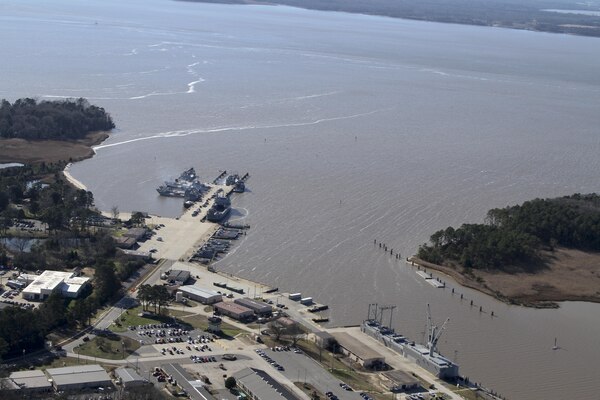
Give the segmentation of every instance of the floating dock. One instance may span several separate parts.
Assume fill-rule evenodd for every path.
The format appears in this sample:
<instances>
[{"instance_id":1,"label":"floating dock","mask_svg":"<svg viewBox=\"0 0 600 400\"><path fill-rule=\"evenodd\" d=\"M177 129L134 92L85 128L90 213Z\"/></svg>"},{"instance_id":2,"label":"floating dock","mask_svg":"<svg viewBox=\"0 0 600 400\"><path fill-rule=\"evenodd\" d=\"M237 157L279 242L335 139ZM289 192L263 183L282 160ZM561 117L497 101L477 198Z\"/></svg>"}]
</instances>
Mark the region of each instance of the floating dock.
<instances>
[{"instance_id":1,"label":"floating dock","mask_svg":"<svg viewBox=\"0 0 600 400\"><path fill-rule=\"evenodd\" d=\"M428 273L421 270L416 271L416 273L423 278L427 280L428 280L433 278L431 273Z\"/></svg>"},{"instance_id":2,"label":"floating dock","mask_svg":"<svg viewBox=\"0 0 600 400\"><path fill-rule=\"evenodd\" d=\"M431 285L437 288L445 288L445 283L438 279L439 278L434 278L433 275L422 270L419 270L415 272L423 278Z\"/></svg>"}]
</instances>

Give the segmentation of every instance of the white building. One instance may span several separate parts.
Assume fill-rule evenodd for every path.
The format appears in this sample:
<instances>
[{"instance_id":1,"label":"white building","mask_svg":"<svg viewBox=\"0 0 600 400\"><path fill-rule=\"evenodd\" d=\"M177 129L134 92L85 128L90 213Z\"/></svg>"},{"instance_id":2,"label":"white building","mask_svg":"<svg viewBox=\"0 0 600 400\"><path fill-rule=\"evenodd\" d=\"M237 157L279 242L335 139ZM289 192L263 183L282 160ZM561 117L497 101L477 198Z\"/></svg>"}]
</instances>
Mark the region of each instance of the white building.
<instances>
[{"instance_id":1,"label":"white building","mask_svg":"<svg viewBox=\"0 0 600 400\"><path fill-rule=\"evenodd\" d=\"M222 295L216 292L195 286L189 285L181 286L177 289L183 294L183 296L195 301L197 301L203 304L213 304L222 301Z\"/></svg>"},{"instance_id":2,"label":"white building","mask_svg":"<svg viewBox=\"0 0 600 400\"><path fill-rule=\"evenodd\" d=\"M113 388L112 382L107 372L99 365L80 365L78 366L46 369L46 372L50 377L55 388L60 391L79 390L86 388L96 388L98 387Z\"/></svg>"},{"instance_id":3,"label":"white building","mask_svg":"<svg viewBox=\"0 0 600 400\"><path fill-rule=\"evenodd\" d=\"M82 290L88 283L91 278L77 277L71 272L64 272L47 270L33 280L23 291L23 298L28 300L43 301L53 292L58 291L63 297L74 298L78 297Z\"/></svg>"}]
</instances>

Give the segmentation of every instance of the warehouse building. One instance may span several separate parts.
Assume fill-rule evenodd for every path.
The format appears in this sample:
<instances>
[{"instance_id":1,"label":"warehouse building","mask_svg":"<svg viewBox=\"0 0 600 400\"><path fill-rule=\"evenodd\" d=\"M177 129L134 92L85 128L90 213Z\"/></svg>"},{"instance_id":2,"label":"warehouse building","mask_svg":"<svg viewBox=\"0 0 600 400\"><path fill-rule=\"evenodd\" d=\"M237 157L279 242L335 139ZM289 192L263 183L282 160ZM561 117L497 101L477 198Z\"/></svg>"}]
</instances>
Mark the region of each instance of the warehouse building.
<instances>
[{"instance_id":1,"label":"warehouse building","mask_svg":"<svg viewBox=\"0 0 600 400\"><path fill-rule=\"evenodd\" d=\"M416 377L412 375L407 372L400 370L395 370L383 373L383 377L388 378L382 382L385 387L389 390L393 392L409 391L418 388L420 385L420 381Z\"/></svg>"},{"instance_id":2,"label":"warehouse building","mask_svg":"<svg viewBox=\"0 0 600 400\"><path fill-rule=\"evenodd\" d=\"M4 387L10 390L20 391L18 393L40 393L53 391L52 385L42 370L32 370L30 371L20 371L11 373L9 377L3 380Z\"/></svg>"},{"instance_id":3,"label":"warehouse building","mask_svg":"<svg viewBox=\"0 0 600 400\"><path fill-rule=\"evenodd\" d=\"M73 272L64 272L47 270L33 280L23 291L23 298L28 300L39 301L45 300L49 295L55 291L59 292L63 297L76 298L80 295L84 288L89 282L89 278L75 276Z\"/></svg>"},{"instance_id":4,"label":"warehouse building","mask_svg":"<svg viewBox=\"0 0 600 400\"><path fill-rule=\"evenodd\" d=\"M120 367L114 371L116 377L124 388L129 389L129 388L143 386L149 384L148 380L145 379L138 374L134 369L125 367Z\"/></svg>"},{"instance_id":5,"label":"warehouse building","mask_svg":"<svg viewBox=\"0 0 600 400\"><path fill-rule=\"evenodd\" d=\"M217 313L227 316L240 321L251 320L254 316L254 311L251 309L235 303L229 302L220 302L214 304L214 308Z\"/></svg>"},{"instance_id":6,"label":"warehouse building","mask_svg":"<svg viewBox=\"0 0 600 400\"><path fill-rule=\"evenodd\" d=\"M239 387L247 393L254 400L299 400L299 397L295 395L292 391L284 386L264 371L256 368L246 368L232 375L234 376Z\"/></svg>"},{"instance_id":7,"label":"warehouse building","mask_svg":"<svg viewBox=\"0 0 600 400\"><path fill-rule=\"evenodd\" d=\"M247 298L242 298L240 299L235 299L234 301L235 303L248 308L254 311L254 313L260 316L266 316L272 313L272 308L270 305Z\"/></svg>"},{"instance_id":8,"label":"warehouse building","mask_svg":"<svg viewBox=\"0 0 600 400\"><path fill-rule=\"evenodd\" d=\"M373 369L381 369L385 364L385 360L384 356L369 347L346 332L335 332L333 335L338 345L340 351L354 361L366 368Z\"/></svg>"},{"instance_id":9,"label":"warehouse building","mask_svg":"<svg viewBox=\"0 0 600 400\"><path fill-rule=\"evenodd\" d=\"M215 400L215 397L211 395L209 391L205 388L202 382L194 379L180 364L174 363L170 363L161 365L162 369L167 373L172 376L177 383L183 388L191 400Z\"/></svg>"},{"instance_id":10,"label":"warehouse building","mask_svg":"<svg viewBox=\"0 0 600 400\"><path fill-rule=\"evenodd\" d=\"M184 270L179 270L173 269L161 275L161 279L166 280L170 283L181 285L183 285L190 279L191 275L190 271Z\"/></svg>"},{"instance_id":11,"label":"warehouse building","mask_svg":"<svg viewBox=\"0 0 600 400\"><path fill-rule=\"evenodd\" d=\"M329 349L333 348L336 342L335 338L329 333L324 331L318 331L313 333L311 337L314 342L321 348L325 349Z\"/></svg>"},{"instance_id":12,"label":"warehouse building","mask_svg":"<svg viewBox=\"0 0 600 400\"><path fill-rule=\"evenodd\" d=\"M53 385L57 391L74 391L89 388L108 387L112 388L112 382L107 372L101 366L97 365L84 365L69 367L47 369L46 372L51 379Z\"/></svg>"},{"instance_id":13,"label":"warehouse building","mask_svg":"<svg viewBox=\"0 0 600 400\"><path fill-rule=\"evenodd\" d=\"M191 300L199 302L203 304L213 304L222 301L222 295L214 291L209 290L205 289L195 286L188 285L179 287L178 290L182 292L183 296Z\"/></svg>"}]
</instances>

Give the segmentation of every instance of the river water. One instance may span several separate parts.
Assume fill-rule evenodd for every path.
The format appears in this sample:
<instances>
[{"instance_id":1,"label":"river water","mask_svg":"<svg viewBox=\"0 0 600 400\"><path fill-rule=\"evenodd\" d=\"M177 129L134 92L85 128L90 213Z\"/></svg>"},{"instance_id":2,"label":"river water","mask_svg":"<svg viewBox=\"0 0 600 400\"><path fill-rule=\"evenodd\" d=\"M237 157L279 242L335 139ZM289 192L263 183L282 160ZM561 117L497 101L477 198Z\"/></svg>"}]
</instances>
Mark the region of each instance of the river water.
<instances>
[{"instance_id":1,"label":"river water","mask_svg":"<svg viewBox=\"0 0 600 400\"><path fill-rule=\"evenodd\" d=\"M599 39L490 28L430 23L339 13L327 13L282 7L191 4L161 0L117 2L27 1L6 0L0 3L1 96L10 100L31 95L46 99L82 96L110 111L119 129L98 149L96 157L74 165L70 172L91 190L100 209L141 210L173 216L181 212L181 201L158 197L154 187L193 165L207 181L223 170L251 173L248 193L234 197L235 214L253 227L233 252L218 264L218 268L314 298L332 307L332 325L358 324L367 314L368 303L397 305L392 321L397 330L418 341L423 338L426 304L430 302L435 321L451 320L440 344L443 353L460 363L462 373L512 399L597 398L600 388L600 304L569 302L554 310L538 310L509 306L451 283L467 300L424 283L409 267L372 246L375 238L407 257L437 229L466 222L481 222L489 208L507 206L533 198L600 190L600 51ZM468 306L471 301L497 317ZM562 350L551 351L556 336Z\"/></svg>"}]
</instances>

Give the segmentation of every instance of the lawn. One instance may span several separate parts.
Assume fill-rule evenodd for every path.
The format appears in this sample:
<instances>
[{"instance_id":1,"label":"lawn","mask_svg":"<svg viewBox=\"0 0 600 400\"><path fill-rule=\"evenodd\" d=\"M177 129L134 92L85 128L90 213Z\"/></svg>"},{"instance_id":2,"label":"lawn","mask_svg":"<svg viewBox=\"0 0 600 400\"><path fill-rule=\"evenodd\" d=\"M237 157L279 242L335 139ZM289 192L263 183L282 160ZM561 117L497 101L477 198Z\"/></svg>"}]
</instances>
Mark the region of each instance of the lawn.
<instances>
[{"instance_id":1,"label":"lawn","mask_svg":"<svg viewBox=\"0 0 600 400\"><path fill-rule=\"evenodd\" d=\"M173 310L169 310L170 314L175 317L184 322L189 324L195 328L201 330L206 330L208 326L208 317L203 315L193 314L183 311ZM239 334L245 332L245 331L235 326L234 326L222 321L221 328L223 332L226 336L234 337Z\"/></svg>"},{"instance_id":2,"label":"lawn","mask_svg":"<svg viewBox=\"0 0 600 400\"><path fill-rule=\"evenodd\" d=\"M143 313L142 306L139 306L125 311L109 328L112 332L124 332L131 326L154 324L161 323L173 323L173 317L168 315L158 315L147 312L143 317L138 314Z\"/></svg>"},{"instance_id":3,"label":"lawn","mask_svg":"<svg viewBox=\"0 0 600 400\"><path fill-rule=\"evenodd\" d=\"M140 347L138 341L129 338L116 335L106 336L98 336L74 349L76 353L83 355L107 359L123 359L130 355Z\"/></svg>"}]
</instances>

